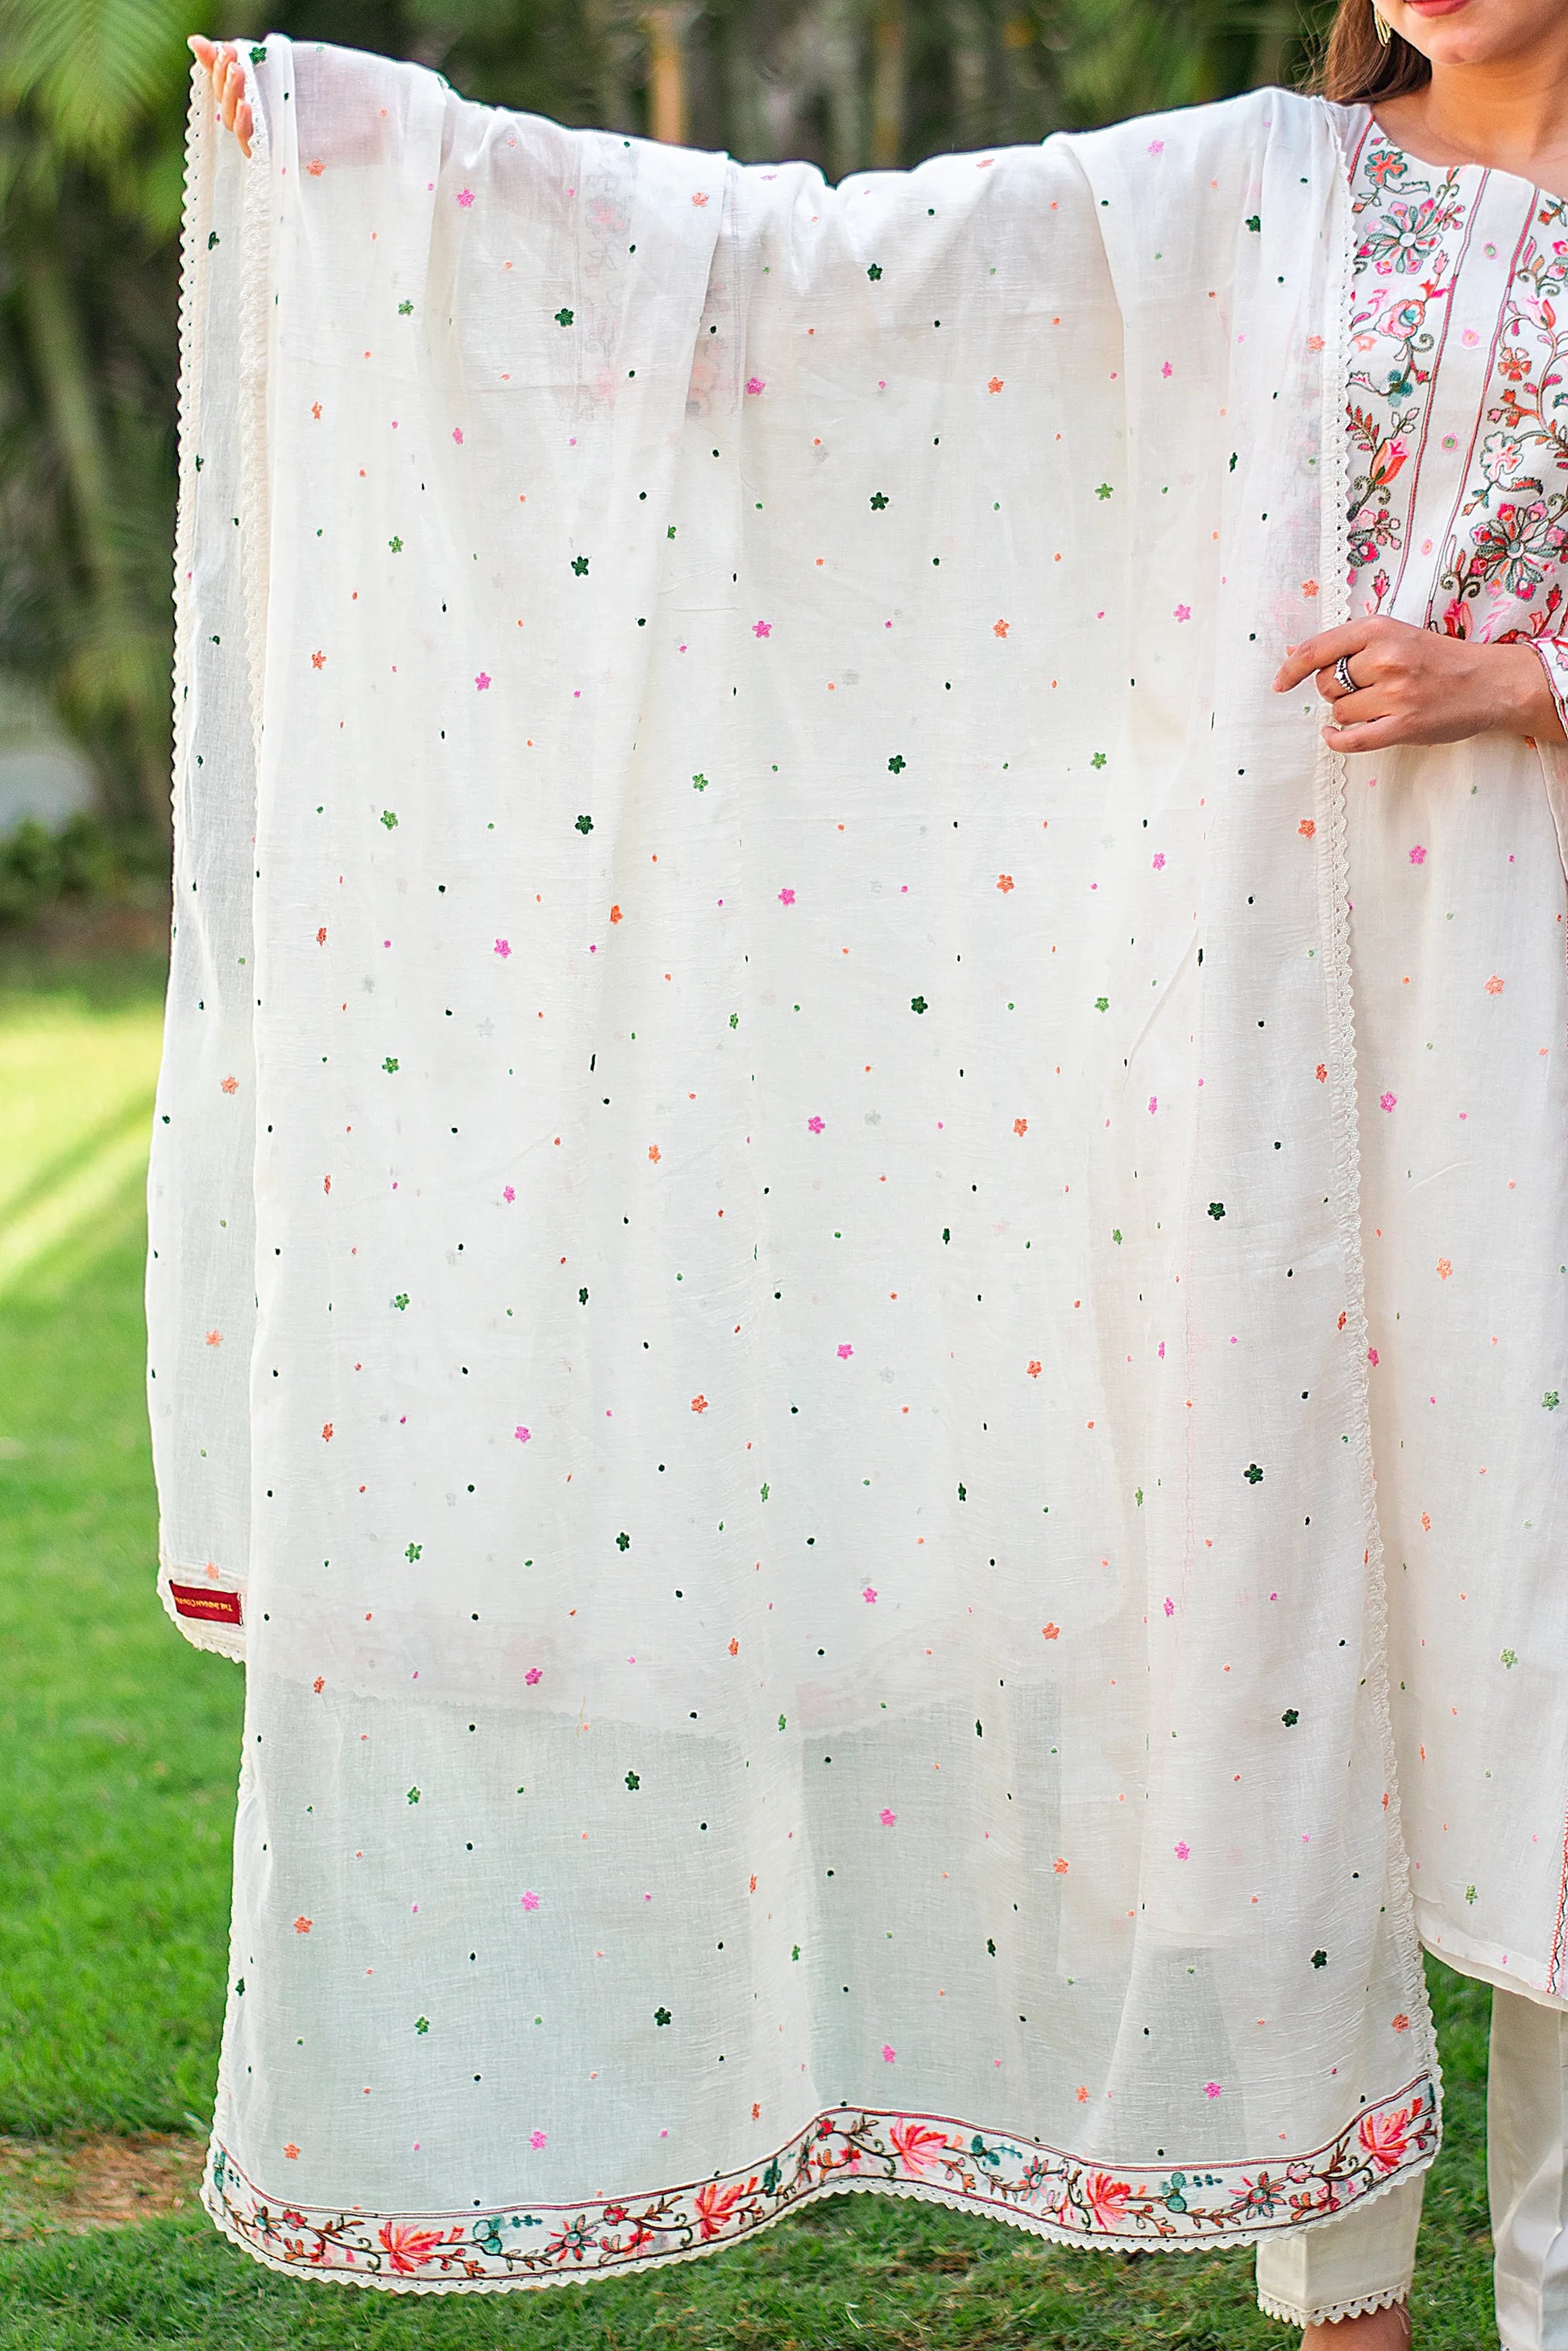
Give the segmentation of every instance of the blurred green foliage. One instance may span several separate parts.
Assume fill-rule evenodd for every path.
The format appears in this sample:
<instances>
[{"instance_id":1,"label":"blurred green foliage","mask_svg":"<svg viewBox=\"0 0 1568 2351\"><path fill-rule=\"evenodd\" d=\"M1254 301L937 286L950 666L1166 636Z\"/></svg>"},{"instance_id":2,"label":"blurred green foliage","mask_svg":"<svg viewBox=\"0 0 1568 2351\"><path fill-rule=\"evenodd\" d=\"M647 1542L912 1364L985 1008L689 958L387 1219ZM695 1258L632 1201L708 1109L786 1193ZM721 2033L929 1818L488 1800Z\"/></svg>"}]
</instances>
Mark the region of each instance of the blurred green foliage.
<instances>
[{"instance_id":1,"label":"blurred green foliage","mask_svg":"<svg viewBox=\"0 0 1568 2351\"><path fill-rule=\"evenodd\" d=\"M649 22L635 0L282 0L267 24L220 26L193 0L0 0L0 668L38 682L95 762L112 837L168 839L178 232L190 31L257 37L271 30L409 57L438 68L465 94L578 124L649 133ZM835 180L873 162L907 164L936 150L1023 141L1297 77L1332 8L1325 0L674 0L684 40L688 142L755 161L804 156ZM36 846L13 852L0 907L16 900ZM75 851L60 850L61 872L89 870Z\"/></svg>"}]
</instances>

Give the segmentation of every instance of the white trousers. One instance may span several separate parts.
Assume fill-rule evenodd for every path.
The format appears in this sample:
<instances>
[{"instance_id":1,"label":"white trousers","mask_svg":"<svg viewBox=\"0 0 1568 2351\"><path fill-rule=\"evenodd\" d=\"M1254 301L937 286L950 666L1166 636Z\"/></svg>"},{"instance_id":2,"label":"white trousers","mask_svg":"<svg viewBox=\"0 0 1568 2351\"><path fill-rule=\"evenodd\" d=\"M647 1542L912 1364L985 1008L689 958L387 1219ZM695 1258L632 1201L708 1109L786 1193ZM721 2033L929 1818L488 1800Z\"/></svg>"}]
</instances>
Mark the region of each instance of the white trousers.
<instances>
[{"instance_id":1,"label":"white trousers","mask_svg":"<svg viewBox=\"0 0 1568 2351\"><path fill-rule=\"evenodd\" d=\"M1568 2012L1494 1987L1488 2078L1488 2179L1498 2329L1503 2351L1568 2351ZM1403 2300L1411 2285L1425 2174L1365 2205L1291 2234L1260 2241L1256 2264L1260 2304L1268 2314L1303 2326L1360 2314Z\"/></svg>"}]
</instances>

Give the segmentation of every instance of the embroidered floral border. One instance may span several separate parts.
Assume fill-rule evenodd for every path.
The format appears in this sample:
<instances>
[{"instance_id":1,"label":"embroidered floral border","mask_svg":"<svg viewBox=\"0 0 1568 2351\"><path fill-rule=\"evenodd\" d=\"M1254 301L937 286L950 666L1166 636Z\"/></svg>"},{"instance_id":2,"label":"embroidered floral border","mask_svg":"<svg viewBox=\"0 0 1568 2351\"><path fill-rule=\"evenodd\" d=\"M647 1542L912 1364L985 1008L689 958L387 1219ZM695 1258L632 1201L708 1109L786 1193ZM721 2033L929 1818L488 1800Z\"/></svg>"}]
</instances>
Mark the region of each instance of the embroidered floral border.
<instances>
[{"instance_id":1,"label":"embroidered floral border","mask_svg":"<svg viewBox=\"0 0 1568 2351\"><path fill-rule=\"evenodd\" d=\"M382 2215L305 2209L262 2194L214 2138L203 2200L225 2234L270 2266L397 2290L448 2292L507 2284L520 2286L653 2266L738 2242L810 2197L852 2188L913 2195L1008 2220L1054 2240L1123 2251L1137 2244L1165 2251L1237 2241L1327 2217L1426 2164L1437 2150L1436 2084L1423 2077L1363 2114L1333 2142L1313 2153L1273 2165L1239 2161L1183 2169L1111 2168L936 2117L847 2108L819 2115L762 2168L649 2194L607 2199L579 2207L522 2207L465 2217Z\"/></svg>"}]
</instances>

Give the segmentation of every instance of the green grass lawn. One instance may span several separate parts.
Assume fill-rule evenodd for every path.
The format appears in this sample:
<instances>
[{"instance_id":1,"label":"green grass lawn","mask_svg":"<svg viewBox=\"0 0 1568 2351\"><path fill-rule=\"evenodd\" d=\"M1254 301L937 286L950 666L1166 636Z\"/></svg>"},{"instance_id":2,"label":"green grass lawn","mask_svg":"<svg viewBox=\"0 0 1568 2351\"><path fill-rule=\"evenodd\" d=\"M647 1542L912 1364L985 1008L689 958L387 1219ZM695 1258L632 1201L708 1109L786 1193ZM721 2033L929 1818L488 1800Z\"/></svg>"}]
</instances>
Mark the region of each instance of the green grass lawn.
<instances>
[{"instance_id":1,"label":"green grass lawn","mask_svg":"<svg viewBox=\"0 0 1568 2351\"><path fill-rule=\"evenodd\" d=\"M86 2132L205 2131L211 2110L226 1961L229 1859L242 1698L240 1669L182 1642L154 1597L155 1513L143 1401L144 1153L162 1015L162 970L151 963L42 967L0 959L0 2131L59 2142ZM86 2351L110 2346L658 2346L662 2351L904 2351L1037 2346L1069 2351L1176 2343L1195 2351L1289 2351L1295 2337L1257 2312L1248 2254L1137 2260L1051 2249L1006 2225L863 2193L827 2199L741 2248L644 2276L473 2300L407 2298L279 2279L229 2247L199 2212L75 2235L37 2216L0 2227L0 2351ZM1483 2168L1486 1991L1433 1967L1447 2083L1447 2143L1428 2185L1414 2311L1420 2351L1487 2351L1494 2344Z\"/></svg>"}]
</instances>

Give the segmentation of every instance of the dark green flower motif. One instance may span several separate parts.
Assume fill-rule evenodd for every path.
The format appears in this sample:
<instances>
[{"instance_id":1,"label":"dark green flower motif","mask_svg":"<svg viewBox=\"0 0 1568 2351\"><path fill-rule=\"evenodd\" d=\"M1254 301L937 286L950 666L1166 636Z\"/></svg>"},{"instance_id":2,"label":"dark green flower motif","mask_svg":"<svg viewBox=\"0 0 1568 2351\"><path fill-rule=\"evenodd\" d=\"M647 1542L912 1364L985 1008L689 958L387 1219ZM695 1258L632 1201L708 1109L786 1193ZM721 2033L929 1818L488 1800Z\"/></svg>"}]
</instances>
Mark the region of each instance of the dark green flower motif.
<instances>
[{"instance_id":1,"label":"dark green flower motif","mask_svg":"<svg viewBox=\"0 0 1568 2351\"><path fill-rule=\"evenodd\" d=\"M1247 218L1245 225L1248 229L1254 233L1260 233L1260 216L1256 214Z\"/></svg>"},{"instance_id":2,"label":"dark green flower motif","mask_svg":"<svg viewBox=\"0 0 1568 2351\"><path fill-rule=\"evenodd\" d=\"M1113 486L1106 482L1097 486L1095 496L1102 500L1108 499L1113 494Z\"/></svg>"},{"instance_id":3,"label":"dark green flower motif","mask_svg":"<svg viewBox=\"0 0 1568 2351\"><path fill-rule=\"evenodd\" d=\"M394 553L402 551L403 542L400 536L394 536L389 541L389 549Z\"/></svg>"},{"instance_id":4,"label":"dark green flower motif","mask_svg":"<svg viewBox=\"0 0 1568 2351\"><path fill-rule=\"evenodd\" d=\"M400 1066L398 1060L394 1057L389 1057L383 1059L382 1069L388 1073L395 1073Z\"/></svg>"},{"instance_id":5,"label":"dark green flower motif","mask_svg":"<svg viewBox=\"0 0 1568 2351\"><path fill-rule=\"evenodd\" d=\"M569 308L564 308L555 314L556 322L564 328L572 325L574 321L574 312Z\"/></svg>"},{"instance_id":6,"label":"dark green flower motif","mask_svg":"<svg viewBox=\"0 0 1568 2351\"><path fill-rule=\"evenodd\" d=\"M633 1771L630 1771L626 1775L625 1783L630 1791L636 1792L640 1787L640 1775Z\"/></svg>"},{"instance_id":7,"label":"dark green flower motif","mask_svg":"<svg viewBox=\"0 0 1568 2351\"><path fill-rule=\"evenodd\" d=\"M950 1240L950 1228L943 1228L942 1238L945 1245L949 1244Z\"/></svg>"},{"instance_id":8,"label":"dark green flower motif","mask_svg":"<svg viewBox=\"0 0 1568 2351\"><path fill-rule=\"evenodd\" d=\"M1105 996L1102 996L1093 1000L1095 1008L1103 1011L1108 1008L1109 999Z\"/></svg>"},{"instance_id":9,"label":"dark green flower motif","mask_svg":"<svg viewBox=\"0 0 1568 2351\"><path fill-rule=\"evenodd\" d=\"M800 1955L800 1948L798 1943L792 1946L791 1958L792 1961L799 1962Z\"/></svg>"},{"instance_id":10,"label":"dark green flower motif","mask_svg":"<svg viewBox=\"0 0 1568 2351\"><path fill-rule=\"evenodd\" d=\"M406 1548L404 1555L411 1562L418 1561L422 1555L423 1546L417 1543L412 1542Z\"/></svg>"},{"instance_id":11,"label":"dark green flower motif","mask_svg":"<svg viewBox=\"0 0 1568 2351\"><path fill-rule=\"evenodd\" d=\"M591 816L580 813L576 821L575 829L579 830L585 837L593 829Z\"/></svg>"},{"instance_id":12,"label":"dark green flower motif","mask_svg":"<svg viewBox=\"0 0 1568 2351\"><path fill-rule=\"evenodd\" d=\"M1121 1245L1124 1237L1120 1228L1113 1228L1112 1238L1115 1244Z\"/></svg>"},{"instance_id":13,"label":"dark green flower motif","mask_svg":"<svg viewBox=\"0 0 1568 2351\"><path fill-rule=\"evenodd\" d=\"M907 764L902 755L894 755L888 761L888 771L896 774L900 774Z\"/></svg>"},{"instance_id":14,"label":"dark green flower motif","mask_svg":"<svg viewBox=\"0 0 1568 2351\"><path fill-rule=\"evenodd\" d=\"M778 1728L781 1732L787 1728L787 1717L781 1712L778 1719Z\"/></svg>"},{"instance_id":15,"label":"dark green flower motif","mask_svg":"<svg viewBox=\"0 0 1568 2351\"><path fill-rule=\"evenodd\" d=\"M407 1802L412 1805L416 1805L421 1800L422 1792L417 1785L413 1785L407 1792Z\"/></svg>"},{"instance_id":16,"label":"dark green flower motif","mask_svg":"<svg viewBox=\"0 0 1568 2351\"><path fill-rule=\"evenodd\" d=\"M776 2160L770 2162L762 2175L761 2187L765 2195L771 2195L778 2187L781 2177L779 2165Z\"/></svg>"},{"instance_id":17,"label":"dark green flower motif","mask_svg":"<svg viewBox=\"0 0 1568 2351\"><path fill-rule=\"evenodd\" d=\"M1249 1482L1255 1484L1261 1480L1264 1473L1260 1466L1252 1462L1244 1473Z\"/></svg>"},{"instance_id":18,"label":"dark green flower motif","mask_svg":"<svg viewBox=\"0 0 1568 2351\"><path fill-rule=\"evenodd\" d=\"M589 1298L589 1290L585 1287L580 1287L578 1295L580 1303L587 1304Z\"/></svg>"},{"instance_id":19,"label":"dark green flower motif","mask_svg":"<svg viewBox=\"0 0 1568 2351\"><path fill-rule=\"evenodd\" d=\"M1217 1221L1224 1217L1226 1213L1224 1204L1219 1202L1211 1202L1208 1206L1207 1213Z\"/></svg>"},{"instance_id":20,"label":"dark green flower motif","mask_svg":"<svg viewBox=\"0 0 1568 2351\"><path fill-rule=\"evenodd\" d=\"M265 45L257 45L252 47L249 52L250 62L258 66L266 62L267 51Z\"/></svg>"},{"instance_id":21,"label":"dark green flower motif","mask_svg":"<svg viewBox=\"0 0 1568 2351\"><path fill-rule=\"evenodd\" d=\"M410 1297L408 1293L398 1293L392 1301L397 1311L405 1311L410 1301Z\"/></svg>"},{"instance_id":22,"label":"dark green flower motif","mask_svg":"<svg viewBox=\"0 0 1568 2351\"><path fill-rule=\"evenodd\" d=\"M1294 1727L1299 1721L1299 1710L1293 1708L1286 1709L1281 1717L1282 1723L1288 1727Z\"/></svg>"},{"instance_id":23,"label":"dark green flower motif","mask_svg":"<svg viewBox=\"0 0 1568 2351\"><path fill-rule=\"evenodd\" d=\"M400 316L408 316L413 314L414 306L412 300L405 298L398 307L398 312Z\"/></svg>"},{"instance_id":24,"label":"dark green flower motif","mask_svg":"<svg viewBox=\"0 0 1568 2351\"><path fill-rule=\"evenodd\" d=\"M1228 463L1228 470L1233 473L1237 467L1239 453L1232 452Z\"/></svg>"},{"instance_id":25,"label":"dark green flower motif","mask_svg":"<svg viewBox=\"0 0 1568 2351\"><path fill-rule=\"evenodd\" d=\"M983 1737L983 1730L981 1722L977 1718L975 1727L977 1737Z\"/></svg>"},{"instance_id":26,"label":"dark green flower motif","mask_svg":"<svg viewBox=\"0 0 1568 2351\"><path fill-rule=\"evenodd\" d=\"M390 810L386 810L382 812L381 821L389 831L396 827L398 823L397 814Z\"/></svg>"},{"instance_id":27,"label":"dark green flower motif","mask_svg":"<svg viewBox=\"0 0 1568 2351\"><path fill-rule=\"evenodd\" d=\"M957 1499L961 1501L967 1500L967 1488L961 1480L957 1486Z\"/></svg>"},{"instance_id":28,"label":"dark green flower motif","mask_svg":"<svg viewBox=\"0 0 1568 2351\"><path fill-rule=\"evenodd\" d=\"M668 2024L672 2020L670 2011L662 2006L654 2011L654 2022L661 2027Z\"/></svg>"},{"instance_id":29,"label":"dark green flower motif","mask_svg":"<svg viewBox=\"0 0 1568 2351\"><path fill-rule=\"evenodd\" d=\"M918 996L911 999L911 1009L917 1014L924 1014L928 1008L927 1000L922 996Z\"/></svg>"},{"instance_id":30,"label":"dark green flower motif","mask_svg":"<svg viewBox=\"0 0 1568 2351\"><path fill-rule=\"evenodd\" d=\"M1103 769L1107 763L1107 755L1101 751L1092 755L1091 766L1097 770Z\"/></svg>"},{"instance_id":31,"label":"dark green flower motif","mask_svg":"<svg viewBox=\"0 0 1568 2351\"><path fill-rule=\"evenodd\" d=\"M1559 1393L1555 1391L1548 1391L1543 1394L1542 1402L1543 1408L1550 1410L1556 1409L1559 1404Z\"/></svg>"},{"instance_id":32,"label":"dark green flower motif","mask_svg":"<svg viewBox=\"0 0 1568 2351\"><path fill-rule=\"evenodd\" d=\"M1327 1966L1328 1960L1327 1951L1320 1948L1312 1956L1311 1963L1314 1969L1322 1969Z\"/></svg>"},{"instance_id":33,"label":"dark green flower motif","mask_svg":"<svg viewBox=\"0 0 1568 2351\"><path fill-rule=\"evenodd\" d=\"M630 1548L631 1539L627 1532L622 1531L617 1534L616 1542L617 1548L623 1553Z\"/></svg>"},{"instance_id":34,"label":"dark green flower motif","mask_svg":"<svg viewBox=\"0 0 1568 2351\"><path fill-rule=\"evenodd\" d=\"M987 1938L987 1950L992 1957L996 1956L996 1946L993 1938Z\"/></svg>"},{"instance_id":35,"label":"dark green flower motif","mask_svg":"<svg viewBox=\"0 0 1568 2351\"><path fill-rule=\"evenodd\" d=\"M574 575L580 577L587 575L590 566L590 559L584 556L580 556L572 559L570 568Z\"/></svg>"},{"instance_id":36,"label":"dark green flower motif","mask_svg":"<svg viewBox=\"0 0 1568 2351\"><path fill-rule=\"evenodd\" d=\"M879 492L871 496L869 503L873 511L881 511L885 509L890 502L885 494Z\"/></svg>"},{"instance_id":37,"label":"dark green flower motif","mask_svg":"<svg viewBox=\"0 0 1568 2351\"><path fill-rule=\"evenodd\" d=\"M666 537L668 540L673 540L676 536L676 526L668 526L666 532Z\"/></svg>"},{"instance_id":38,"label":"dark green flower motif","mask_svg":"<svg viewBox=\"0 0 1568 2351\"><path fill-rule=\"evenodd\" d=\"M867 273L868 278L873 282L879 280L883 275L881 266L873 263L868 266Z\"/></svg>"},{"instance_id":39,"label":"dark green flower motif","mask_svg":"<svg viewBox=\"0 0 1568 2351\"><path fill-rule=\"evenodd\" d=\"M692 785L700 791L706 789L708 781L705 774L699 772L692 777Z\"/></svg>"},{"instance_id":40,"label":"dark green flower motif","mask_svg":"<svg viewBox=\"0 0 1568 2351\"><path fill-rule=\"evenodd\" d=\"M733 1011L729 1016L729 1025L732 1029L738 1029L738 1013Z\"/></svg>"},{"instance_id":41,"label":"dark green flower motif","mask_svg":"<svg viewBox=\"0 0 1568 2351\"><path fill-rule=\"evenodd\" d=\"M429 2020L423 2016L415 2021L413 2029L417 2034L427 2034L429 2028Z\"/></svg>"}]
</instances>

